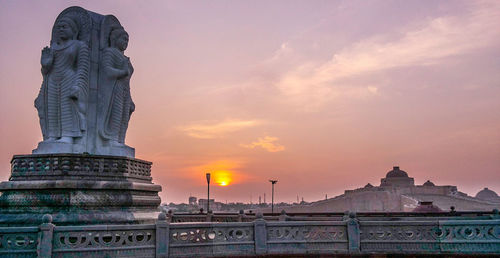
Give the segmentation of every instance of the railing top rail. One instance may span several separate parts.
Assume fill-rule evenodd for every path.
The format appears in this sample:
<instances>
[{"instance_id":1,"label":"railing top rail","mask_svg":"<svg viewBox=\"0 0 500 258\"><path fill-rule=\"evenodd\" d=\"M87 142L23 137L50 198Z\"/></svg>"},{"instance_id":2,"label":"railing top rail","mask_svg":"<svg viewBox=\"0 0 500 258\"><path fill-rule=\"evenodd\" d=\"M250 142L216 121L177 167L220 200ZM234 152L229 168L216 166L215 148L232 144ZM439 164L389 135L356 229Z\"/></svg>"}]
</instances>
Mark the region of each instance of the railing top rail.
<instances>
[{"instance_id":1,"label":"railing top rail","mask_svg":"<svg viewBox=\"0 0 500 258\"><path fill-rule=\"evenodd\" d=\"M117 230L138 230L153 229L155 228L155 224L142 224L138 225L132 224L128 224L124 225L102 225L80 226L57 226L53 229L58 232L67 231L96 231Z\"/></svg>"},{"instance_id":2,"label":"railing top rail","mask_svg":"<svg viewBox=\"0 0 500 258\"><path fill-rule=\"evenodd\" d=\"M362 220L360 221L359 222L360 226L402 226L406 225L413 226L424 226L435 225L437 226L440 222L440 220L422 221L372 221Z\"/></svg>"},{"instance_id":3,"label":"railing top rail","mask_svg":"<svg viewBox=\"0 0 500 258\"><path fill-rule=\"evenodd\" d=\"M272 222L267 222L267 226L346 226L346 221L270 221Z\"/></svg>"},{"instance_id":4,"label":"railing top rail","mask_svg":"<svg viewBox=\"0 0 500 258\"><path fill-rule=\"evenodd\" d=\"M373 225L388 226L392 225L396 226L405 225L411 225L415 226L422 225L433 225L437 224L442 225L494 225L500 225L500 219L480 220L445 220L437 219L435 220L423 220L419 221L415 220L409 221L375 221L361 220L359 221L360 225Z\"/></svg>"},{"instance_id":5,"label":"railing top rail","mask_svg":"<svg viewBox=\"0 0 500 258\"><path fill-rule=\"evenodd\" d=\"M0 227L0 233L21 233L38 232L39 230L39 228L37 227Z\"/></svg>"},{"instance_id":6,"label":"railing top rail","mask_svg":"<svg viewBox=\"0 0 500 258\"><path fill-rule=\"evenodd\" d=\"M500 225L500 219L493 219L489 220L439 220L439 224L442 225Z\"/></svg>"},{"instance_id":7,"label":"railing top rail","mask_svg":"<svg viewBox=\"0 0 500 258\"><path fill-rule=\"evenodd\" d=\"M493 215L496 213L493 211L445 211L441 212L356 212L358 217L411 217L434 216L462 216L471 215L480 216L489 215ZM309 217L320 216L341 217L345 215L345 212L287 212L286 215L289 216L304 216ZM208 214L205 212L203 213L174 213L173 216L205 216ZM212 216L236 216L240 214L236 212L215 212ZM279 216L280 212L271 213L263 213L264 216ZM250 216L255 216L257 213L244 213L241 215Z\"/></svg>"},{"instance_id":8,"label":"railing top rail","mask_svg":"<svg viewBox=\"0 0 500 258\"><path fill-rule=\"evenodd\" d=\"M190 223L174 223L170 224L170 228L202 228L223 227L251 227L254 225L253 222L215 222L217 223L211 222L196 222L192 223L188 222Z\"/></svg>"}]
</instances>

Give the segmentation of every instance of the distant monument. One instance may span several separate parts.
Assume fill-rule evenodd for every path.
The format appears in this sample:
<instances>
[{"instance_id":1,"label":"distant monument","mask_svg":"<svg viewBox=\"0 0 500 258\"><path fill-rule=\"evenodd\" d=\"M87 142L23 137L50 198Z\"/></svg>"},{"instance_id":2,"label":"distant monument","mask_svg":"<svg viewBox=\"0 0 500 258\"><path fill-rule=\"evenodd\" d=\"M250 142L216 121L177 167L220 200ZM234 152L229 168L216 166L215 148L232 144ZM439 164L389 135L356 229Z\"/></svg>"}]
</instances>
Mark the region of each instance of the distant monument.
<instances>
[{"instance_id":1,"label":"distant monument","mask_svg":"<svg viewBox=\"0 0 500 258\"><path fill-rule=\"evenodd\" d=\"M135 108L130 92L130 79L134 70L129 59L124 53L128 45L129 35L114 15L102 15L77 7L69 7L60 13L53 24L50 46L44 47L41 54L41 68L43 80L35 105L38 112L43 139L31 155L15 155L11 162L11 176L8 182L0 182L0 224L39 224L44 214L51 214L56 224L111 223L143 223L157 218L161 187L152 183L151 172L151 162L135 159L135 149L125 145L125 137L131 115Z\"/></svg>"},{"instance_id":2,"label":"distant monument","mask_svg":"<svg viewBox=\"0 0 500 258\"><path fill-rule=\"evenodd\" d=\"M398 187L413 186L414 184L414 179L408 176L408 174L404 171L399 168L399 166L394 166L392 170L387 173L386 177L381 179L381 183L380 186L383 187Z\"/></svg>"},{"instance_id":3,"label":"distant monument","mask_svg":"<svg viewBox=\"0 0 500 258\"><path fill-rule=\"evenodd\" d=\"M380 186L374 186L369 183L363 187L351 190L345 190L344 194L328 199L315 202L305 205L299 205L283 208L288 212L342 212L347 210L359 212L390 212L433 211L449 211L452 205L458 211L489 211L500 206L500 197L493 191L487 188L483 189L475 197L469 196L465 193L458 191L457 186L449 185L436 185L429 180L421 185L415 185L414 178L410 177L407 172L401 170L399 166L394 166L393 169L387 172L385 177L380 179Z\"/></svg>"}]
</instances>

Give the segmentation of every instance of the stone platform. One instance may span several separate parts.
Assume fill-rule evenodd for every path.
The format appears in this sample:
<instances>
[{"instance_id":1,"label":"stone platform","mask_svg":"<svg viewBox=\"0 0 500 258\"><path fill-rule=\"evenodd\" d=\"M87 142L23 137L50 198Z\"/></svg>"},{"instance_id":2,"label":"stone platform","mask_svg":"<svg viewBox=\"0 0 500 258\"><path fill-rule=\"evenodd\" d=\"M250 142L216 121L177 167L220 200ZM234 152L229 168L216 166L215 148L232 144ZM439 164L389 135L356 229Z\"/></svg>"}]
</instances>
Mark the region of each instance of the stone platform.
<instances>
[{"instance_id":1,"label":"stone platform","mask_svg":"<svg viewBox=\"0 0 500 258\"><path fill-rule=\"evenodd\" d=\"M153 184L151 174L151 162L138 159L125 157L77 154L36 154L32 155L15 155L11 162L11 176L9 181L0 182L0 224L40 224L43 214L51 214L55 222L64 225L74 225L90 223L97 224L104 223L109 224L122 223L146 223L156 220L158 213L158 206L161 201L157 193L161 190L161 186Z\"/></svg>"},{"instance_id":2,"label":"stone platform","mask_svg":"<svg viewBox=\"0 0 500 258\"><path fill-rule=\"evenodd\" d=\"M33 154L57 154L78 153L82 153L86 152L86 148L84 144L80 143L72 143L74 144L59 142L45 142L43 141L39 143L37 148L32 151ZM98 155L103 154L110 154L118 156L135 157L135 149L126 145L118 146L112 146L108 145L99 146L99 148L96 148L93 153Z\"/></svg>"}]
</instances>

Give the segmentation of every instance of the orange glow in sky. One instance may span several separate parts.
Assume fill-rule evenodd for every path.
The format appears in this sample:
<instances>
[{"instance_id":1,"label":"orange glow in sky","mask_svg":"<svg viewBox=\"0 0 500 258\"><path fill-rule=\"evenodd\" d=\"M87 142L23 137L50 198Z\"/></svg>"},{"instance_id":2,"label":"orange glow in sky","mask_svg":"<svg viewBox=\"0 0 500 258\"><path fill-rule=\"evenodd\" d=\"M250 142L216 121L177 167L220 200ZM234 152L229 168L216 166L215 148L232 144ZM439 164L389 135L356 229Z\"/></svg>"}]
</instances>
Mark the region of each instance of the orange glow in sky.
<instances>
[{"instance_id":1,"label":"orange glow in sky","mask_svg":"<svg viewBox=\"0 0 500 258\"><path fill-rule=\"evenodd\" d=\"M241 164L239 162L232 160L217 160L208 162L204 165L191 167L186 172L188 178L193 179L200 180L204 180L204 173L211 173L211 183L220 186L227 186L231 185L235 183L240 183L246 180L244 175L241 175L240 168Z\"/></svg>"}]
</instances>

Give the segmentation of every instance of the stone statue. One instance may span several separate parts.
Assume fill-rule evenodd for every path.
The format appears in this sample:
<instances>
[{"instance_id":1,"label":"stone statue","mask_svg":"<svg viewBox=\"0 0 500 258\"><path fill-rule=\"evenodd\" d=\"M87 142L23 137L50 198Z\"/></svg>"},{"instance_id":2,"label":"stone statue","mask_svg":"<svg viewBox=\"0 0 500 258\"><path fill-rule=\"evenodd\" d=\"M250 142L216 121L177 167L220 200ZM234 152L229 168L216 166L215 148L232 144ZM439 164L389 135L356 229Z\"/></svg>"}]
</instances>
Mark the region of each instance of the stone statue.
<instances>
[{"instance_id":1,"label":"stone statue","mask_svg":"<svg viewBox=\"0 0 500 258\"><path fill-rule=\"evenodd\" d=\"M133 72L133 68L129 59L123 54L128 45L128 34L115 16L111 15L101 15L84 9L80 7L69 7L59 14L53 27L50 47L45 47L42 51L41 59L43 82L38 96L34 102L38 112L43 139L33 151L34 154L77 153L134 157L135 149L125 145L125 137L130 117L135 108L130 93L130 79Z\"/></svg>"},{"instance_id":2,"label":"stone statue","mask_svg":"<svg viewBox=\"0 0 500 258\"><path fill-rule=\"evenodd\" d=\"M129 35L117 21L114 15L105 20L105 24L109 26L105 31L109 31L107 43L109 46L104 49L102 53L101 67L104 74L100 87L100 101L104 104L99 112L100 124L98 125L99 135L112 146L124 146L125 136L131 114L135 110L135 106L131 98L130 89L130 79L133 72L133 68L130 59L123 54L128 45Z\"/></svg>"},{"instance_id":3,"label":"stone statue","mask_svg":"<svg viewBox=\"0 0 500 258\"><path fill-rule=\"evenodd\" d=\"M151 162L135 159L135 149L125 145L125 136L130 116L135 108L131 98L129 84L133 69L129 59L123 54L128 44L128 35L115 16L100 14L75 6L62 10L53 25L50 47L43 48L41 58L43 82L35 104L39 115L43 138L31 155L15 155L11 162L11 175L8 181L0 182L0 226L25 225L38 225L52 221L58 225L121 224L155 223L158 216L158 205L162 202L158 194L162 187L152 183ZM33 240L23 249L36 251L36 231ZM4 240L0 243L3 254Z\"/></svg>"},{"instance_id":4,"label":"stone statue","mask_svg":"<svg viewBox=\"0 0 500 258\"><path fill-rule=\"evenodd\" d=\"M73 12L69 12L64 15L59 16L54 25L50 48L46 47L42 49L41 61L43 80L39 94L35 101L35 107L37 108L44 142L47 143L56 142L60 143L73 144L76 138L81 138L87 127L86 119L87 99L89 88L89 80L90 53L89 48L85 42L81 41L82 26L80 18Z\"/></svg>"}]
</instances>

